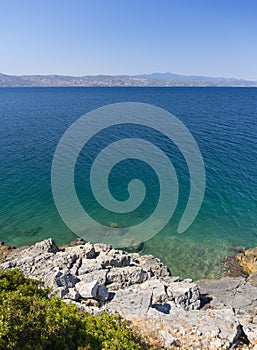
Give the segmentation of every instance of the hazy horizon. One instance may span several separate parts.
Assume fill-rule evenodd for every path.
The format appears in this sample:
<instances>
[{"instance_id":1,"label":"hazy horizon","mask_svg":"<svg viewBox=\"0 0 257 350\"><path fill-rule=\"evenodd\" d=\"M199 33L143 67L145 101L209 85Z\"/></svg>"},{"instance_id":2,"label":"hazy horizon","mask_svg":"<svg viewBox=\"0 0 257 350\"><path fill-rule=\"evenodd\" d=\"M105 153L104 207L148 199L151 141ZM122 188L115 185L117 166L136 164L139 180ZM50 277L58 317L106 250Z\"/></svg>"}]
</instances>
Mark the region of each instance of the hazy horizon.
<instances>
[{"instance_id":1,"label":"hazy horizon","mask_svg":"<svg viewBox=\"0 0 257 350\"><path fill-rule=\"evenodd\" d=\"M253 79L237 78L233 76L220 76L222 75L214 76L207 75L193 74L185 74L181 73L164 71L162 72L148 72L129 74L111 74L107 73L87 74L72 74L74 75L68 74L48 73L43 74L45 73L19 74L10 74L3 72L0 71L0 74L4 75L21 77L24 76L56 76L73 77L94 76L131 76L131 77L156 74L172 74L185 77L200 77L214 79L224 78L225 79L234 79L238 80L251 81L255 82L255 80Z\"/></svg>"},{"instance_id":2,"label":"hazy horizon","mask_svg":"<svg viewBox=\"0 0 257 350\"><path fill-rule=\"evenodd\" d=\"M163 0L159 2L152 0L122 0L111 0L107 2L102 0L87 1L79 0L74 4L66 0L52 2L48 0L43 2L30 0L11 0L7 2L1 0L0 24L1 54L0 61L0 72L9 75L47 75L51 74L75 76L94 75L127 75L148 74L146 72L170 72L182 75L232 78L257 81L257 47L256 43L257 31L257 2L253 0L218 0L214 2L202 0L191 1L187 0Z\"/></svg>"}]
</instances>

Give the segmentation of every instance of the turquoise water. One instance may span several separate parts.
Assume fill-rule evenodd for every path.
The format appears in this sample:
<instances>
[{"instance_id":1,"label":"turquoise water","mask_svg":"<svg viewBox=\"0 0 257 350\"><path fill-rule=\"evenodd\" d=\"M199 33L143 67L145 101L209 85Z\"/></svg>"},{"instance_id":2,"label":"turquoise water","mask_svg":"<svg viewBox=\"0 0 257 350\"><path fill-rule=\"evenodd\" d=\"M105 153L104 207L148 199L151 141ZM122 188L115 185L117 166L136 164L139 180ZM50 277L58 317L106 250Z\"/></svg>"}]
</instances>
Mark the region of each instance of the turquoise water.
<instances>
[{"instance_id":1,"label":"turquoise water","mask_svg":"<svg viewBox=\"0 0 257 350\"><path fill-rule=\"evenodd\" d=\"M143 253L151 253L161 258L171 269L174 274L198 278L219 276L222 272L220 260L224 255L236 253L238 247L248 247L257 245L257 88L1 88L0 93L0 148L1 152L0 185L0 240L15 246L33 243L41 239L52 236L59 244L67 243L76 237L61 220L54 203L51 190L51 165L55 149L62 135L69 126L82 115L93 109L112 103L129 101L149 103L163 108L174 114L189 128L200 148L206 166L206 190L204 200L198 216L191 227L183 234L177 234L177 226L185 207L189 192L189 177L186 165L179 151L156 132L137 128L131 126L114 128L111 132L99 134L83 149L77 163L75 175L75 184L81 203L105 223L117 223L121 225L136 223L145 218L152 212L156 204L158 191L158 180L154 172L144 164L132 160L119 164L113 169L110 184L114 196L120 200L126 199L126 184L133 178L141 178L146 184L147 196L141 209L130 215L119 217L101 210L93 198L85 196L87 185L86 176L89 172L92 161L101 147L120 138L127 137L141 137L155 143L159 147L171 158L178 174L180 189L178 206L173 217L167 226L157 235L145 243Z\"/></svg>"}]
</instances>

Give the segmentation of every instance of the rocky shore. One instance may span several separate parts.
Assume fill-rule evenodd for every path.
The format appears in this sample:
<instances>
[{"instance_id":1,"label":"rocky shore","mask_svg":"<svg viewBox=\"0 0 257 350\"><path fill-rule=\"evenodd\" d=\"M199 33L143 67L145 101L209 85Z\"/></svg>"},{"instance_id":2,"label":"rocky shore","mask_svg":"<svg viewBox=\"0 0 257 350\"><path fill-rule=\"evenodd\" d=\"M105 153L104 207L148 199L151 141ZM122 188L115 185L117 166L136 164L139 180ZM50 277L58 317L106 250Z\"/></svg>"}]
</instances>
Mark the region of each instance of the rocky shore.
<instances>
[{"instance_id":1,"label":"rocky shore","mask_svg":"<svg viewBox=\"0 0 257 350\"><path fill-rule=\"evenodd\" d=\"M226 277L218 280L209 280L194 282L189 279L183 280L177 276L173 276L171 271L156 258L150 255L141 256L135 253L129 253L113 249L110 245L85 243L79 239L69 246L58 247L52 239L47 239L32 246L15 249L1 244L0 249L0 269L5 270L18 268L28 277L41 280L55 293L66 302L75 304L82 310L95 313L105 311L109 313L117 312L150 335L161 340L162 348L201 349L234 349L238 348L257 349L257 248L248 250L240 254L237 260L249 276Z\"/></svg>"}]
</instances>

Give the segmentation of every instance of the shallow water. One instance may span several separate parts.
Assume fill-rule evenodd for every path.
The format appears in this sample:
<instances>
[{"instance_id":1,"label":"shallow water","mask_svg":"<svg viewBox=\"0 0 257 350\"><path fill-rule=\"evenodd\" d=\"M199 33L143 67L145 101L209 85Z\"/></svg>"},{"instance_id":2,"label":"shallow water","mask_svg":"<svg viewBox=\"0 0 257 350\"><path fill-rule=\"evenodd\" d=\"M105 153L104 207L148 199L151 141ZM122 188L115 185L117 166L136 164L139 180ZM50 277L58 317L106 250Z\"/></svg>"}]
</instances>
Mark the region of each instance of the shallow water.
<instances>
[{"instance_id":1,"label":"shallow water","mask_svg":"<svg viewBox=\"0 0 257 350\"><path fill-rule=\"evenodd\" d=\"M126 184L133 178L142 178L148 190L146 200L138 212L120 218L116 216L112 217L98 207L93 198L85 196L86 182L85 178L90 164L101 147L122 137L141 137L155 143L165 151L171 159L178 174L180 189L178 206L173 217L167 226L157 235L145 243L143 252L154 254L163 260L171 269L174 274L193 278L216 277L222 273L221 258L225 255L235 253L238 247L257 246L257 88L0 88L0 118L1 122L0 135L1 162L0 175L0 240L15 246L33 243L41 239L51 236L60 244L66 243L76 237L65 225L59 215L55 206L51 190L51 164L56 147L65 130L78 118L89 111L110 103L131 101L149 103L163 108L174 114L188 127L198 144L204 160L206 171L206 191L201 209L196 219L189 229L182 234L177 234L177 227L189 194L189 175L184 161L174 145L169 144L154 131L140 130L131 126L114 128L111 134L107 133L95 138L83 149L77 163L75 175L75 184L81 203L104 222L125 225L140 221L152 212L155 205L159 186L154 172L143 164L131 160L118 165L113 169L110 185L114 195L120 200L126 199Z\"/></svg>"}]
</instances>

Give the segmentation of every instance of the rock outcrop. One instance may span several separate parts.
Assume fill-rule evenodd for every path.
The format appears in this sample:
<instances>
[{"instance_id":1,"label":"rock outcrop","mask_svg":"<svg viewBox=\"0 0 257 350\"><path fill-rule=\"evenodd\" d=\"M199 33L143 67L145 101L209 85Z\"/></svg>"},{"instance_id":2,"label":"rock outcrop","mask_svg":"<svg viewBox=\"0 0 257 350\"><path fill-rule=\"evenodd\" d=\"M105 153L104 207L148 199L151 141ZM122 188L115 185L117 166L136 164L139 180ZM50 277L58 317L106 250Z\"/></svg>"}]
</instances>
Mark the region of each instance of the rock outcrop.
<instances>
[{"instance_id":1,"label":"rock outcrop","mask_svg":"<svg viewBox=\"0 0 257 350\"><path fill-rule=\"evenodd\" d=\"M28 277L40 280L66 302L75 304L82 310L96 313L104 311L111 313L117 312L127 319L140 325L151 332L156 332L163 341L163 347L175 346L185 349L234 349L240 344L257 348L257 322L257 286L256 279L248 280L242 277L217 280L202 281L197 284L188 279L184 280L172 275L169 269L162 264L160 260L150 255L144 256L113 249L110 245L85 243L81 241L66 247L58 248L51 238L31 246L20 249L9 249L7 254L2 257L0 268L4 270L18 268Z\"/></svg>"},{"instance_id":2,"label":"rock outcrop","mask_svg":"<svg viewBox=\"0 0 257 350\"><path fill-rule=\"evenodd\" d=\"M233 310L234 317L236 317L238 324L241 325L246 336L250 343L257 344L257 288L250 283L247 279L240 277L242 278L223 278L219 280L210 280L198 283L202 294L209 297L209 303L204 307L206 308L216 310L214 311L228 309Z\"/></svg>"},{"instance_id":3,"label":"rock outcrop","mask_svg":"<svg viewBox=\"0 0 257 350\"><path fill-rule=\"evenodd\" d=\"M257 247L249 249L247 249L243 252L237 255L237 259L238 259L241 266L244 272L248 274L256 273L257 271Z\"/></svg>"}]
</instances>

